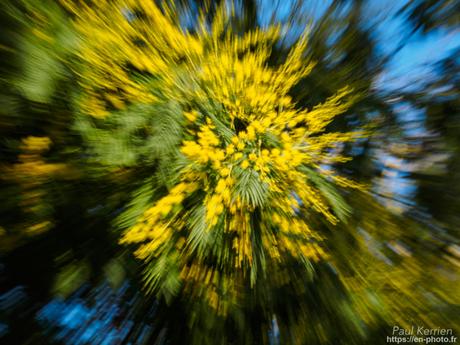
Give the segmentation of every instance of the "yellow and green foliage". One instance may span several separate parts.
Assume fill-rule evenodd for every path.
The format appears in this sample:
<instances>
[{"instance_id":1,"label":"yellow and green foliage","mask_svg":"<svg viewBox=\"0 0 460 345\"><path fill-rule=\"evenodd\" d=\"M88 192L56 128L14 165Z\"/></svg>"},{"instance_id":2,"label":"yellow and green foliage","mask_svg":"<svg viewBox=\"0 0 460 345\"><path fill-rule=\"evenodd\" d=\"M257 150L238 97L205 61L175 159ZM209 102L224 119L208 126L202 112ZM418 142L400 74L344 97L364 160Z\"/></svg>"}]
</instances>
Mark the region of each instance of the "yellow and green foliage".
<instances>
[{"instance_id":1,"label":"yellow and green foliage","mask_svg":"<svg viewBox=\"0 0 460 345\"><path fill-rule=\"evenodd\" d=\"M143 268L146 305L157 299L166 312L153 323L163 322L173 340L182 337L179 327L190 337L177 343L203 344L268 344L272 339L283 344L337 344L379 339L383 328L395 324L408 328L415 323L433 328L455 323L459 257L454 230L405 211L415 210L420 200L398 209L384 206L380 198L388 198L388 206L399 200L376 189L379 174L398 175L379 168L387 128L394 125L382 110L400 100L400 95L382 96L373 87L381 72L370 43L358 41L367 37L360 25L361 1L354 2L348 17L336 14L346 7L335 1L321 23L306 29L297 23L261 25L261 21L246 22L241 10L247 2L225 1L214 7L211 1L87 0L34 1L22 0L14 12L24 28L17 46L21 69L9 82L21 101L5 101L4 118L22 120L0 122L0 130L25 128L5 140L7 163L1 165L2 180L11 196L4 204L8 219L0 225L1 248L15 248L24 239L43 239L61 245L61 239L68 239L66 250L58 248L57 268L64 261L66 267L54 278L53 291L67 297L95 272L111 277L113 286L138 272L125 267ZM119 250L123 253L105 265L97 257L113 255ZM401 150L396 155L423 158L422 149L418 153ZM267 337L279 327L279 339ZM23 102L22 110L12 105Z\"/></svg>"},{"instance_id":2,"label":"yellow and green foliage","mask_svg":"<svg viewBox=\"0 0 460 345\"><path fill-rule=\"evenodd\" d=\"M120 242L139 245L134 255L149 262L168 255L178 268L181 282L199 281L203 284L212 284L222 279L235 281L250 274L254 285L257 266L271 268L266 261L276 265L283 264L292 258L306 262L320 261L328 256L322 245L322 235L310 223L308 214L318 213L334 225L338 220L317 184L310 177L313 170L341 186L361 187L355 183L324 169L326 165L348 160L338 149L342 144L364 137L364 131L325 133L325 129L335 117L347 111L358 96L350 89L343 89L311 109L299 108L289 94L292 87L309 74L315 64L304 56L309 36L305 33L299 37L282 64L274 65L269 61L273 48L282 38L280 26L275 26L240 34L228 25L231 13L222 8L208 27L202 15L196 32L190 33L178 25L169 8L161 8L149 1L98 2L95 7L63 1L76 17L76 27L82 39L79 57L81 61L81 82L84 88L80 103L81 111L99 118L108 117L111 110L129 108L132 103L160 104L175 103L180 111L182 130L173 155L169 158L168 183L166 195L152 203L126 232Z\"/></svg>"}]
</instances>

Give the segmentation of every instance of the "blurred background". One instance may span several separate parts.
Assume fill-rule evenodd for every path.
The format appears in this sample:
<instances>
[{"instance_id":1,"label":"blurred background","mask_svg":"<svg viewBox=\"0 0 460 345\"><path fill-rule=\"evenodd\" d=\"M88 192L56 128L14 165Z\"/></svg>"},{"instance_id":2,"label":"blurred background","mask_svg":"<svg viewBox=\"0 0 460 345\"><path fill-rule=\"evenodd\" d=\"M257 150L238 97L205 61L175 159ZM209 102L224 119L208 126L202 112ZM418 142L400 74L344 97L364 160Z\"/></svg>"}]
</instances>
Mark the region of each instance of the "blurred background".
<instances>
[{"instance_id":1,"label":"blurred background","mask_svg":"<svg viewBox=\"0 0 460 345\"><path fill-rule=\"evenodd\" d=\"M77 105L82 94L79 54L81 36L73 23L79 9L91 7L97 16L98 1L4 0L1 5L0 72L0 344L385 344L395 324L401 327L449 328L460 338L460 250L459 235L460 213L460 73L460 3L454 0L334 1L319 0L171 1L168 5L179 24L193 33L200 12L211 22L221 6L233 6L235 14L229 24L241 33L278 23L285 26L284 43L273 50L271 60L282 59L305 25L310 28L306 56L316 63L312 72L290 91L297 104L310 108L346 85L362 95L354 105L327 127L329 131L344 130L371 123L370 135L344 148L353 159L334 168L369 187L366 192L351 190L342 193L337 202L348 217L332 229L324 224L329 258L314 266L310 278L292 277L297 283L269 293L278 299L267 317L258 303L243 305L232 322L210 314L204 323L190 323L199 313L183 298L160 298L144 288L144 264L135 258L129 248L119 244L127 218L141 214L136 208L146 207L142 181L148 179L156 160L143 159L144 147L136 141L126 143L136 130L132 122L116 120L97 131L86 123ZM116 12L122 0L111 5ZM100 38L95 34L93 44L97 45Z\"/></svg>"}]
</instances>

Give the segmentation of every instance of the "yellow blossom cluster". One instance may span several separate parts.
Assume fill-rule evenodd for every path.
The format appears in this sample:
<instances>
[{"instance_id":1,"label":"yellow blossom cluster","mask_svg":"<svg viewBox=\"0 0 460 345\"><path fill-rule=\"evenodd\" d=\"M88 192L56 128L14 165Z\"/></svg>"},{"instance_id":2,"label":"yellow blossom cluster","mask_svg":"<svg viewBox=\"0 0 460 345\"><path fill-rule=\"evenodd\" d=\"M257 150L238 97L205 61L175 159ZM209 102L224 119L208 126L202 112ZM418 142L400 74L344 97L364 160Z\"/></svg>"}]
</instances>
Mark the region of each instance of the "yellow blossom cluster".
<instances>
[{"instance_id":1,"label":"yellow blossom cluster","mask_svg":"<svg viewBox=\"0 0 460 345\"><path fill-rule=\"evenodd\" d=\"M291 88L309 74L315 64L306 58L307 34L301 35L279 67L268 63L273 47L281 37L280 27L276 26L241 34L233 33L227 24L229 14L223 9L218 11L210 26L202 14L196 32L190 33L178 24L169 6L160 7L150 0L100 1L89 7L83 0L78 7L75 1L60 0L75 15L77 28L82 38L80 57L82 63L81 82L86 91L82 97L82 110L99 118L134 102L157 103L175 101L183 110L184 133L176 160L182 162L179 173L174 175L175 185L138 219L137 223L124 234L122 243L141 244L135 255L143 260L179 250L183 277L199 274L189 265L197 257L203 262L211 257L229 270L252 269L256 257L270 258L276 262L291 258L318 261L326 257L319 233L310 227L307 214L318 212L334 224L337 220L320 189L310 179L304 167L320 171L322 165L348 160L336 149L339 145L365 136L363 131L343 133L325 133L326 128L336 116L345 112L357 100L351 89L344 88L311 109L300 108L289 94ZM361 187L351 181L330 173L325 176L343 186Z\"/></svg>"},{"instance_id":2,"label":"yellow blossom cluster","mask_svg":"<svg viewBox=\"0 0 460 345\"><path fill-rule=\"evenodd\" d=\"M237 279L231 279L226 275L211 267L209 267L197 262L193 262L192 264L184 266L181 271L180 274L181 279L188 282L186 288L188 293L193 297L200 289L195 287L204 285L208 287L204 292L204 299L207 304L220 315L226 315L230 304L237 303L237 297L235 293L237 292L236 283Z\"/></svg>"},{"instance_id":3,"label":"yellow blossom cluster","mask_svg":"<svg viewBox=\"0 0 460 345\"><path fill-rule=\"evenodd\" d=\"M20 191L20 205L22 210L27 216L25 221L19 224L19 228L28 236L38 235L49 230L53 225L47 200L48 195L46 185L49 180L58 177L68 177L73 175L73 173L66 164L58 163L47 163L42 155L49 149L53 141L48 137L29 136L22 139L20 146L21 152L18 157L18 162L11 166L3 167L1 173L3 179L17 183Z\"/></svg>"},{"instance_id":4,"label":"yellow blossom cluster","mask_svg":"<svg viewBox=\"0 0 460 345\"><path fill-rule=\"evenodd\" d=\"M144 259L153 254L154 255L166 245L168 244L173 234L173 229L179 229L183 225L183 221L178 216L180 212L178 208L187 195L191 194L197 189L198 185L194 183L180 183L171 190L169 194L161 199L152 207L146 210L135 226L129 230L129 234L121 242L148 242L140 247L136 252L136 256Z\"/></svg>"}]
</instances>

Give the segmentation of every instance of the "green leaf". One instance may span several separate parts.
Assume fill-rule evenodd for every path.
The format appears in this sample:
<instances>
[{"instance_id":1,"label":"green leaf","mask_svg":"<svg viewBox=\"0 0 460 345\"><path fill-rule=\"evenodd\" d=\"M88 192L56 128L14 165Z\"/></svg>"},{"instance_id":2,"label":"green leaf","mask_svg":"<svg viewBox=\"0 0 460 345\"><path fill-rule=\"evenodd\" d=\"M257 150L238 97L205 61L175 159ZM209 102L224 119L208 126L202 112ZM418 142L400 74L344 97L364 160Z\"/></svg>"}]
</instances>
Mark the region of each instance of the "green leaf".
<instances>
[{"instance_id":1,"label":"green leaf","mask_svg":"<svg viewBox=\"0 0 460 345\"><path fill-rule=\"evenodd\" d=\"M268 199L269 192L268 185L260 180L259 175L257 172L251 169L242 169L238 167L235 169L237 178L236 186L235 186L237 194L241 197L244 202L249 204L255 207L263 207L266 203Z\"/></svg>"}]
</instances>

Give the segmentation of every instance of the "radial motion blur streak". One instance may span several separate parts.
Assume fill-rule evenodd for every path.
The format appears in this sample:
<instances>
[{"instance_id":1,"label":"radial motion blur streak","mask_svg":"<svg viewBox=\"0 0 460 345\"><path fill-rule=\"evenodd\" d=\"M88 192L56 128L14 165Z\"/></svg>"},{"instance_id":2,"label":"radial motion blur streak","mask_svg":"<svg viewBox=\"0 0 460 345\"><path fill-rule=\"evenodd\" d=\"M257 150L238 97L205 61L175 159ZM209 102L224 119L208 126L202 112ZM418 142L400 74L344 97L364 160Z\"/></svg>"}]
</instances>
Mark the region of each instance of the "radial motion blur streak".
<instances>
[{"instance_id":1,"label":"radial motion blur streak","mask_svg":"<svg viewBox=\"0 0 460 345\"><path fill-rule=\"evenodd\" d=\"M460 248L458 228L460 222L459 3L451 0L350 1L256 0L240 1L178 0L4 0L0 13L0 135L0 344L96 344L273 345L427 343L457 343L460 333Z\"/></svg>"}]
</instances>

